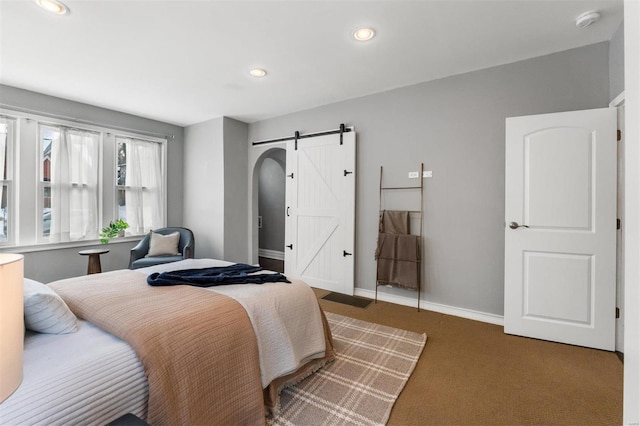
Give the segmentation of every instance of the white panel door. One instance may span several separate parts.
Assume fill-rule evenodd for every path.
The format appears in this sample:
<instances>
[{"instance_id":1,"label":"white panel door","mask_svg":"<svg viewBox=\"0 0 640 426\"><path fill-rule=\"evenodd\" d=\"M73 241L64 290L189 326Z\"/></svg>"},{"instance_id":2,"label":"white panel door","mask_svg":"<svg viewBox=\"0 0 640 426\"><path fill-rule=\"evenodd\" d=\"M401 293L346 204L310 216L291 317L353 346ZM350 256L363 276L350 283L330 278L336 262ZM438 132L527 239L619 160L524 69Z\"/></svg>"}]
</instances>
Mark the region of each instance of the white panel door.
<instances>
[{"instance_id":1,"label":"white panel door","mask_svg":"<svg viewBox=\"0 0 640 426\"><path fill-rule=\"evenodd\" d=\"M505 290L504 332L512 334L608 350L615 349L616 233L616 112L614 108L601 109L510 118L506 119Z\"/></svg>"},{"instance_id":2,"label":"white panel door","mask_svg":"<svg viewBox=\"0 0 640 426\"><path fill-rule=\"evenodd\" d=\"M339 134L314 137L298 140L296 150L295 141L288 142L287 149L286 225L285 232L285 274L304 280L311 286L331 291L352 295L354 290L355 187L355 131L342 134L342 142Z\"/></svg>"}]
</instances>

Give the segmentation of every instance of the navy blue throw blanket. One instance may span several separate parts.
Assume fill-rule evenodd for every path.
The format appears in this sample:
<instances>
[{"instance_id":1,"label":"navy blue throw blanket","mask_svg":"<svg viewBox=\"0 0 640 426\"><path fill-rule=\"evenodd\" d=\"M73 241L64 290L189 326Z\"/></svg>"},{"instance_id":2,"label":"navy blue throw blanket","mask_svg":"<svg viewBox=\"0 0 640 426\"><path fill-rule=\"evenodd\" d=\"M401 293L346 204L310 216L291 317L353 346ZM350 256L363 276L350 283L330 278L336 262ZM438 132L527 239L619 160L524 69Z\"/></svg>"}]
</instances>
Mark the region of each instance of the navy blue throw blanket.
<instances>
[{"instance_id":1,"label":"navy blue throw blanket","mask_svg":"<svg viewBox=\"0 0 640 426\"><path fill-rule=\"evenodd\" d=\"M251 273L261 271L262 267L239 263L228 266L180 270L157 273L152 273L147 278L147 283L152 286L190 285L201 287L206 287L235 284L260 284L268 282L283 282L290 283L284 275L279 273L275 273L247 275Z\"/></svg>"}]
</instances>

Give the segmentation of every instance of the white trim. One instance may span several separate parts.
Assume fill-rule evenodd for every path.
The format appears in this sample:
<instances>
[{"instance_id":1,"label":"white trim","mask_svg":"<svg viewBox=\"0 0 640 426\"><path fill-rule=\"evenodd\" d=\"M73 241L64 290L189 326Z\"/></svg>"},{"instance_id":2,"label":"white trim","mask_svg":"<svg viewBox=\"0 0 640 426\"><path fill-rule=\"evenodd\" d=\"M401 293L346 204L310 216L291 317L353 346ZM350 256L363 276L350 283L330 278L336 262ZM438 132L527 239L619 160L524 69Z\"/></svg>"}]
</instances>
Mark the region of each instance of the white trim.
<instances>
[{"instance_id":1,"label":"white trim","mask_svg":"<svg viewBox=\"0 0 640 426\"><path fill-rule=\"evenodd\" d=\"M71 249L92 246L98 246L108 248L109 245L132 242L139 242L146 234L141 235L134 236L118 237L110 240L109 244L101 244L100 239L90 240L80 240L68 242L26 245L0 246L0 253L7 252L24 254L25 253L37 252L64 249Z\"/></svg>"},{"instance_id":2,"label":"white trim","mask_svg":"<svg viewBox=\"0 0 640 426\"><path fill-rule=\"evenodd\" d=\"M637 119L640 114L640 82L638 78L640 74L640 3L636 0L624 0L624 66L626 99L625 104L625 223L623 230L625 234L625 293L624 314L625 333L624 337L625 353L624 359L623 424L630 425L640 425L640 408L638 402L640 398L640 268L638 261L640 254L640 169L640 124Z\"/></svg>"},{"instance_id":3,"label":"white trim","mask_svg":"<svg viewBox=\"0 0 640 426\"><path fill-rule=\"evenodd\" d=\"M625 100L625 91L623 91L611 101L609 105L611 107L617 107L623 104Z\"/></svg>"},{"instance_id":4,"label":"white trim","mask_svg":"<svg viewBox=\"0 0 640 426\"><path fill-rule=\"evenodd\" d=\"M457 307L420 300L420 308L431 311L473 320L492 324L500 326L504 326L504 320L503 316ZM378 300L416 308L416 298L407 297L378 292ZM355 295L372 299L375 297L375 291L359 288L355 288Z\"/></svg>"},{"instance_id":5,"label":"white trim","mask_svg":"<svg viewBox=\"0 0 640 426\"><path fill-rule=\"evenodd\" d=\"M265 249L259 249L258 252L259 257L263 257L278 260L284 260L284 251L280 251Z\"/></svg>"}]
</instances>

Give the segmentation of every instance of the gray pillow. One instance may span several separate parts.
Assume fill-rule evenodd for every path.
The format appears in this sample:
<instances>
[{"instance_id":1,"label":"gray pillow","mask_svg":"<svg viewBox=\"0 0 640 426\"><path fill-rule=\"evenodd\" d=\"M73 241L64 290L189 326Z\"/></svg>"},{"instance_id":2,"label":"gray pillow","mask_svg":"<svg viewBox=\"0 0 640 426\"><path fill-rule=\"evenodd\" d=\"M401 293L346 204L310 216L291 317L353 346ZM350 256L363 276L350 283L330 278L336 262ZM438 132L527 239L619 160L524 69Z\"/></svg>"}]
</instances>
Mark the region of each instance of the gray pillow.
<instances>
[{"instance_id":1,"label":"gray pillow","mask_svg":"<svg viewBox=\"0 0 640 426\"><path fill-rule=\"evenodd\" d=\"M149 250L146 257L157 256L172 256L179 255L178 248L180 237L180 233L176 232L165 235L151 231L149 245Z\"/></svg>"},{"instance_id":2,"label":"gray pillow","mask_svg":"<svg viewBox=\"0 0 640 426\"><path fill-rule=\"evenodd\" d=\"M26 278L24 280L24 315L26 328L33 331L50 334L63 334L75 332L79 329L77 319L62 299L51 288L44 284L37 281Z\"/></svg>"}]
</instances>

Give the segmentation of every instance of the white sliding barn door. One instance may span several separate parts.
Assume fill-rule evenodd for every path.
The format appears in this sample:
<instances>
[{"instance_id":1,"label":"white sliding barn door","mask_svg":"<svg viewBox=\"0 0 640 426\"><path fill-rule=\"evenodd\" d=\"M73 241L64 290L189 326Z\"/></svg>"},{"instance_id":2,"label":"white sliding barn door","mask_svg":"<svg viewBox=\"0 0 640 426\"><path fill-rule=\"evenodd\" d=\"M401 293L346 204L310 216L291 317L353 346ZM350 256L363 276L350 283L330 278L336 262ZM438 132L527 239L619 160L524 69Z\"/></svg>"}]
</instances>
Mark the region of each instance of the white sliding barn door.
<instances>
[{"instance_id":1,"label":"white sliding barn door","mask_svg":"<svg viewBox=\"0 0 640 426\"><path fill-rule=\"evenodd\" d=\"M287 143L286 211L285 244L285 274L301 279L314 287L346 294L352 295L354 290L355 183L355 132L342 133L342 145L340 133L297 140L297 146L293 140Z\"/></svg>"},{"instance_id":2,"label":"white sliding barn door","mask_svg":"<svg viewBox=\"0 0 640 426\"><path fill-rule=\"evenodd\" d=\"M608 350L615 349L616 230L616 111L612 108L511 118L506 119L505 292L504 329L506 333Z\"/></svg>"}]
</instances>

